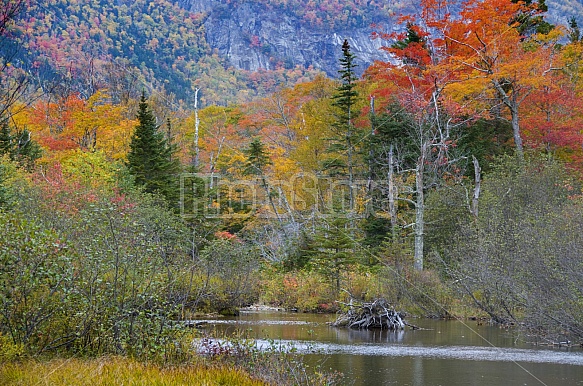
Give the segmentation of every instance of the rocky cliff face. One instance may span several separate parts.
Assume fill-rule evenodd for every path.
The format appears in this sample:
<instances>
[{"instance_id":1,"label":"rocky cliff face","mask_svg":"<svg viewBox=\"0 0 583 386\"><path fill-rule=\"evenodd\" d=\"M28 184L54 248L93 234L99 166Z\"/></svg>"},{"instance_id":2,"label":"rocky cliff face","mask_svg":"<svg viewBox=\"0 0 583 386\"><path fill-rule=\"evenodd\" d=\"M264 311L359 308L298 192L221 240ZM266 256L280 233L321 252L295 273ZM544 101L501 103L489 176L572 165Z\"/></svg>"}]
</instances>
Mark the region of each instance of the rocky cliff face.
<instances>
[{"instance_id":1,"label":"rocky cliff face","mask_svg":"<svg viewBox=\"0 0 583 386\"><path fill-rule=\"evenodd\" d=\"M252 1L245 1L238 4L227 4L220 0L181 0L181 6L191 11L205 15L205 27L207 43L234 66L238 68L253 71L261 69L272 70L278 67L293 68L298 65L306 68L310 66L325 71L329 76L337 77L338 61L341 55L341 46L345 38L348 40L356 57L357 72L361 73L375 60L387 60L388 56L380 49L382 41L371 39L372 28L368 27L352 28L348 30L326 30L308 25L296 16L277 9L267 9L260 4Z\"/></svg>"},{"instance_id":2,"label":"rocky cliff face","mask_svg":"<svg viewBox=\"0 0 583 386\"><path fill-rule=\"evenodd\" d=\"M357 72L361 73L375 60L389 60L388 55L379 49L384 42L370 39L372 29L363 22L361 27L345 29L327 29L308 23L297 14L276 6L265 6L266 0L241 0L176 0L184 8L204 15L207 42L234 66L238 68L253 71L261 69L271 70L281 66L292 68L298 65L322 70L332 77L337 77L338 59L341 54L341 44L347 38L357 59ZM565 24L568 20L567 15L575 15L579 18L583 11L582 0L546 0L549 7L548 18L552 23ZM383 20L387 23L391 22L388 17L376 15L366 15L371 19ZM395 27L385 23L384 30ZM403 7L398 12L409 13Z\"/></svg>"}]
</instances>

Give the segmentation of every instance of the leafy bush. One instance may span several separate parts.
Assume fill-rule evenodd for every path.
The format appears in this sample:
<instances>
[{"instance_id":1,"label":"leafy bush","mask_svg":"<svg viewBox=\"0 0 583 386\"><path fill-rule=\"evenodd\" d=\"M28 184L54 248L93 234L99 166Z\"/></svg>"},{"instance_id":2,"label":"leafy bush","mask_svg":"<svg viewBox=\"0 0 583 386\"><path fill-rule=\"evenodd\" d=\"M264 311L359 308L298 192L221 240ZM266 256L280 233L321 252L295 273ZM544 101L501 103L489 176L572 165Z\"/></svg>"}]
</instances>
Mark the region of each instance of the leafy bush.
<instances>
[{"instance_id":1,"label":"leafy bush","mask_svg":"<svg viewBox=\"0 0 583 386\"><path fill-rule=\"evenodd\" d=\"M134 193L127 195L105 190L94 195L82 190L67 194L67 183L62 186L51 186L57 193L50 196L32 188L20 192L20 212L8 212L0 218L0 332L12 336L16 344L22 344L26 351L36 354L48 351L70 351L91 354L116 353L144 356L152 355L172 340L176 331L176 319L184 296L178 292L177 279L185 270L185 244L186 230L173 214L157 204L155 198Z\"/></svg>"},{"instance_id":2,"label":"leafy bush","mask_svg":"<svg viewBox=\"0 0 583 386\"><path fill-rule=\"evenodd\" d=\"M237 238L227 232L222 232L217 239L211 241L200 254L200 268L197 273L201 279L197 291L201 300L199 307L209 310L226 310L251 304L257 301L259 295L258 290L258 271L259 267L258 252Z\"/></svg>"}]
</instances>

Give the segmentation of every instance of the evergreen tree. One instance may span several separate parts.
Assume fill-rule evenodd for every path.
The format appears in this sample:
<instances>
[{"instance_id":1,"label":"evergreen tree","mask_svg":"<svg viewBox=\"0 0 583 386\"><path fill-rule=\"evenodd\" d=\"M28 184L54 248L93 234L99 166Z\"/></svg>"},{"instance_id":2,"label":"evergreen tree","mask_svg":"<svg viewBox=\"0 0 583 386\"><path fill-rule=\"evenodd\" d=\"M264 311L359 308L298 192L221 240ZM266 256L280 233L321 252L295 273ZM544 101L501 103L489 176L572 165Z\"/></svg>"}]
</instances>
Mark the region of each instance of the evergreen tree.
<instances>
[{"instance_id":1,"label":"evergreen tree","mask_svg":"<svg viewBox=\"0 0 583 386\"><path fill-rule=\"evenodd\" d=\"M346 177L349 188L349 200L350 210L355 209L355 199L353 189L355 174L355 158L357 154L357 147L361 138L361 133L354 125L353 119L358 113L355 108L358 95L356 88L356 82L357 78L354 70L356 66L354 63L355 55L351 53L350 46L346 39L342 46L342 56L340 60L341 69L339 71L341 83L333 96L333 103L332 104L335 108L335 121L331 128L336 137L330 139L330 144L328 148L329 158L324 162L324 166L332 176Z\"/></svg>"},{"instance_id":2,"label":"evergreen tree","mask_svg":"<svg viewBox=\"0 0 583 386\"><path fill-rule=\"evenodd\" d=\"M355 251L358 241L350 233L351 228L346 217L336 216L318 229L312 240L308 243L307 254L311 255L311 265L325 276L331 279L334 284L337 295L341 288L341 281L342 273L346 271L350 265L357 263L357 257Z\"/></svg>"},{"instance_id":3,"label":"evergreen tree","mask_svg":"<svg viewBox=\"0 0 583 386\"><path fill-rule=\"evenodd\" d=\"M245 151L247 157L247 161L245 166L244 173L247 175L253 175L264 176L264 171L267 166L271 164L271 159L270 161L269 155L264 145L259 138L254 138Z\"/></svg>"},{"instance_id":4,"label":"evergreen tree","mask_svg":"<svg viewBox=\"0 0 583 386\"><path fill-rule=\"evenodd\" d=\"M581 32L576 19L573 15L569 21L569 25L568 36L570 43L576 43L580 41L581 39Z\"/></svg>"},{"instance_id":5,"label":"evergreen tree","mask_svg":"<svg viewBox=\"0 0 583 386\"><path fill-rule=\"evenodd\" d=\"M252 140L249 146L245 151L247 159L244 171L244 174L258 176L261 180L262 187L264 188L268 201L274 214L280 223L282 223L282 219L280 217L273 199L273 195L269 184L266 177L265 170L266 167L272 164L270 157L264 145L258 137Z\"/></svg>"},{"instance_id":6,"label":"evergreen tree","mask_svg":"<svg viewBox=\"0 0 583 386\"><path fill-rule=\"evenodd\" d=\"M536 33L547 34L554 29L555 26L544 20L544 15L548 10L545 0L540 0L536 1L532 0L525 0L524 4L532 8L528 11L519 13L514 21L518 24L517 28L520 33L525 36L530 36ZM518 2L521 0L512 0L513 4Z\"/></svg>"},{"instance_id":7,"label":"evergreen tree","mask_svg":"<svg viewBox=\"0 0 583 386\"><path fill-rule=\"evenodd\" d=\"M13 132L6 120L1 123L0 130L0 156L6 155L10 160L15 161L21 166L29 170L33 168L36 160L41 157L42 153L41 147L31 138L31 133L25 129L20 132Z\"/></svg>"},{"instance_id":8,"label":"evergreen tree","mask_svg":"<svg viewBox=\"0 0 583 386\"><path fill-rule=\"evenodd\" d=\"M13 139L11 131L9 126L7 122L3 121L0 128L0 155L11 155L13 148Z\"/></svg>"},{"instance_id":9,"label":"evergreen tree","mask_svg":"<svg viewBox=\"0 0 583 386\"><path fill-rule=\"evenodd\" d=\"M423 38L418 26L409 22L406 27L407 36L403 39L395 42L392 46L393 49L404 50L415 44L420 50L408 50L407 52L403 52L403 59L404 64L415 66L423 66L423 56L417 53L429 50L428 49L426 39Z\"/></svg>"},{"instance_id":10,"label":"evergreen tree","mask_svg":"<svg viewBox=\"0 0 583 386\"><path fill-rule=\"evenodd\" d=\"M127 156L127 163L130 173L134 176L136 185L143 187L145 192L162 194L172 204L177 203L178 195L177 174L179 170L179 164L177 159L173 157L176 148L166 140L164 133L160 131L153 113L148 105L144 93L142 95L137 116L139 123L134 132L130 145L130 150Z\"/></svg>"}]
</instances>

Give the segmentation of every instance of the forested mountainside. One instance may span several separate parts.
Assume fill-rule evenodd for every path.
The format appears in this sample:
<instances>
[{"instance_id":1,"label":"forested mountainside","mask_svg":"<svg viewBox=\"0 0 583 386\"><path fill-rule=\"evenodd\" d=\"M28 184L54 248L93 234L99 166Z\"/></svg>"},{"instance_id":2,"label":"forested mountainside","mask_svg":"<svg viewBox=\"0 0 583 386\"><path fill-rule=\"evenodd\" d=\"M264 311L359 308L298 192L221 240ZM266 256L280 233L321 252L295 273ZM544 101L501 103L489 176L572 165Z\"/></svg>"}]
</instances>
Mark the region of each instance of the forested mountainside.
<instances>
[{"instance_id":1,"label":"forested mountainside","mask_svg":"<svg viewBox=\"0 0 583 386\"><path fill-rule=\"evenodd\" d=\"M379 49L384 42L380 39L370 39L374 30L391 31L397 16L415 8L410 1L387 2L378 0L309 0L277 1L261 0L139 0L135 1L105 0L45 0L31 4L24 16L26 23L21 36L27 43L17 56L19 61L45 83L42 87L53 88L55 84L66 85L86 96L105 84L120 99L135 98L143 87L154 89L170 100L185 101L192 104L195 88L201 89L200 98L203 104L226 104L246 101L272 92L282 85L289 86L312 78L321 71L332 77L337 77L337 59L343 39L348 39L355 55L356 73L360 74L375 60L388 60L386 53ZM554 22L565 23L571 15L583 15L583 7L579 1L562 2L549 1L549 17Z\"/></svg>"},{"instance_id":2,"label":"forested mountainside","mask_svg":"<svg viewBox=\"0 0 583 386\"><path fill-rule=\"evenodd\" d=\"M136 97L144 87L152 91L166 95L165 99L192 102L195 88L204 90L200 93L201 101L207 104L226 104L243 101L274 91L277 86L310 79L316 73L299 68L286 69L278 65L272 67L272 71L262 71L253 73L237 70L224 61L207 43L202 23L204 15L188 11L169 1L163 0L122 2L110 0L96 0L89 2L74 0L47 0L30 5L21 16L19 35L13 35L12 39L24 42L14 54L13 63L25 68L43 82L42 88L53 89L57 85L66 87L89 97L97 89L106 87L120 100Z\"/></svg>"},{"instance_id":3,"label":"forested mountainside","mask_svg":"<svg viewBox=\"0 0 583 386\"><path fill-rule=\"evenodd\" d=\"M335 78L338 68L336 60L343 38L348 38L357 56L358 72L362 73L375 59L387 59L380 49L381 40L370 40L371 23L385 23L396 10L378 1L341 3L329 2L215 1L196 1L144 0L130 1L96 0L89 2L77 0L46 0L32 4L21 17L25 19L20 38L27 42L17 56L18 61L45 82L43 87L50 88L56 83L72 88L84 95L91 95L93 91L105 85L121 98L128 98L121 89L133 89L133 98L140 90L142 83L173 99L191 102L196 88L201 89L200 97L203 104L226 104L245 101L274 91L279 87L311 79L320 70Z\"/></svg>"}]
</instances>

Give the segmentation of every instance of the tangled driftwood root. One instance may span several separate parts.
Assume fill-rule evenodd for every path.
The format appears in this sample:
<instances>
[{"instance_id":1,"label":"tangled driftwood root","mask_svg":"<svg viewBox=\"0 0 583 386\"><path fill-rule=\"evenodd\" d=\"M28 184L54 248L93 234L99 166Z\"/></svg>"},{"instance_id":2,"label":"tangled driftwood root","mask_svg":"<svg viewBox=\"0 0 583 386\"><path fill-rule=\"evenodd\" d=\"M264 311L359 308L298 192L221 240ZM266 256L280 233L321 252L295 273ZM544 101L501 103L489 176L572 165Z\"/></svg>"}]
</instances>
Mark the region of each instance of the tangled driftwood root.
<instances>
[{"instance_id":1,"label":"tangled driftwood root","mask_svg":"<svg viewBox=\"0 0 583 386\"><path fill-rule=\"evenodd\" d=\"M348 327L354 329L373 329L396 330L403 330L405 326L416 327L405 322L402 313L395 311L393 307L384 299L377 299L372 302L355 305L353 304L347 304L349 307L348 311L338 316L337 320L331 325L335 327Z\"/></svg>"}]
</instances>

